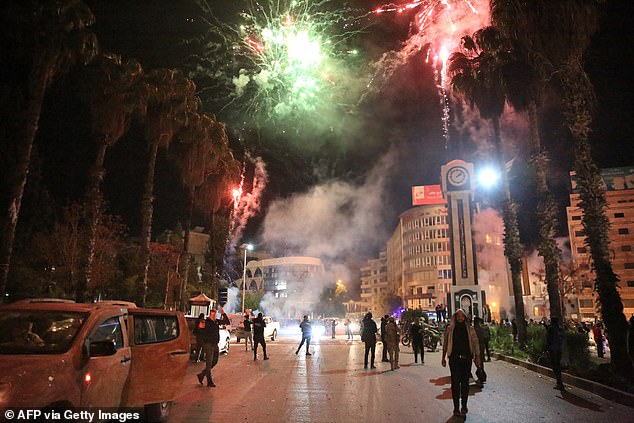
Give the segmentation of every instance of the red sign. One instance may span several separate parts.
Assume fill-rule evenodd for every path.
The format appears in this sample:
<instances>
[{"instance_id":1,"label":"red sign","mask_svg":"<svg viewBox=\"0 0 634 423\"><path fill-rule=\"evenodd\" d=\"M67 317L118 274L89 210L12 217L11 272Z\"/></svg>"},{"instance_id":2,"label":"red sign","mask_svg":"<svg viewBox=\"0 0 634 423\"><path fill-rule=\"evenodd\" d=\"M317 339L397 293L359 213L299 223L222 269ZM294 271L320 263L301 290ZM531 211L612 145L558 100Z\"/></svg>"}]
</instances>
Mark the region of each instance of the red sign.
<instances>
[{"instance_id":1,"label":"red sign","mask_svg":"<svg viewBox=\"0 0 634 423\"><path fill-rule=\"evenodd\" d=\"M412 202L413 206L436 204L447 204L443 196L442 190L440 185L429 185L427 186L412 186Z\"/></svg>"}]
</instances>

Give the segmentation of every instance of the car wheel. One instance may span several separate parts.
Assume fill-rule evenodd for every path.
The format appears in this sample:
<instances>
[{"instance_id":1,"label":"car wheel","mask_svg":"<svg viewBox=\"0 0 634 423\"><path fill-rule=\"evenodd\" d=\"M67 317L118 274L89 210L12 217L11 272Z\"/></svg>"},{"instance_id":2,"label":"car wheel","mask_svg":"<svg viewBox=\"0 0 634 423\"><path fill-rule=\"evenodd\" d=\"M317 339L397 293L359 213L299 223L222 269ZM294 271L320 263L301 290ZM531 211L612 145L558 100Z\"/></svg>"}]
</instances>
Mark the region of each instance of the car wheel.
<instances>
[{"instance_id":1,"label":"car wheel","mask_svg":"<svg viewBox=\"0 0 634 423\"><path fill-rule=\"evenodd\" d=\"M145 406L145 415L147 422L158 423L166 422L171 408L172 402L163 402L159 403L150 404Z\"/></svg>"},{"instance_id":2,"label":"car wheel","mask_svg":"<svg viewBox=\"0 0 634 423\"><path fill-rule=\"evenodd\" d=\"M277 336L277 330L275 329L272 335L271 340L274 341L276 340Z\"/></svg>"}]
</instances>

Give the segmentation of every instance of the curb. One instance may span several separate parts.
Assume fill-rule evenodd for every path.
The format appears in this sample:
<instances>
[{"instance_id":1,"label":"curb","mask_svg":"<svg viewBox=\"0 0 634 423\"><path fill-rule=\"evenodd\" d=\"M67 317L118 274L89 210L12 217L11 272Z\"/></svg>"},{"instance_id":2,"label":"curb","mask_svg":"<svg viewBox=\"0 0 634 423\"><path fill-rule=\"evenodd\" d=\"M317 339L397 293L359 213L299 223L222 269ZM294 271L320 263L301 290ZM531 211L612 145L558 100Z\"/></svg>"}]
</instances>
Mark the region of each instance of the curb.
<instances>
[{"instance_id":1,"label":"curb","mask_svg":"<svg viewBox=\"0 0 634 423\"><path fill-rule=\"evenodd\" d=\"M619 404L634 408L634 395L593 381L568 374L564 372L562 376L564 383L592 393ZM497 353L493 352L490 354L499 360L505 361L511 363L552 378L553 374L551 369L540 365Z\"/></svg>"}]
</instances>

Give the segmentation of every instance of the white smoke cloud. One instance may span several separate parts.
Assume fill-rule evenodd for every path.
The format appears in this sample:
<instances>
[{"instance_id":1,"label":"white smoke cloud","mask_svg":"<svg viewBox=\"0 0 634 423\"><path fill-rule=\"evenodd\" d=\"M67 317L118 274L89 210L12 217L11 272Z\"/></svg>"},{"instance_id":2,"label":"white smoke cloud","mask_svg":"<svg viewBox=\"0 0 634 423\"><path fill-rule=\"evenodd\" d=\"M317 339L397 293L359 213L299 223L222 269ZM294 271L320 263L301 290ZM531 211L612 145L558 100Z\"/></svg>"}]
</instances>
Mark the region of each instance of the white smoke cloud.
<instances>
[{"instance_id":1,"label":"white smoke cloud","mask_svg":"<svg viewBox=\"0 0 634 423\"><path fill-rule=\"evenodd\" d=\"M385 202L385 186L386 178L395 162L396 155L392 150L372 169L361 184L335 180L313 187L309 191L276 201L271 204L264 221L261 241L273 251L303 255L322 258L326 263L356 255L362 255L377 248L386 239L384 226L382 224L383 210L388 206Z\"/></svg>"},{"instance_id":2,"label":"white smoke cloud","mask_svg":"<svg viewBox=\"0 0 634 423\"><path fill-rule=\"evenodd\" d=\"M297 287L298 291L283 301L266 294L260 306L264 311L277 317L299 316L313 312L325 288L334 288L337 279L343 280L349 291L354 290L359 267L363 261L383 247L387 236L383 213L390 206L386 202L386 181L396 163L397 153L392 149L376 165L360 183L334 180L312 187L309 191L276 201L271 204L264 220L260 243L278 256L300 255L320 258L325 263L326 271L312 276Z\"/></svg>"},{"instance_id":3,"label":"white smoke cloud","mask_svg":"<svg viewBox=\"0 0 634 423\"><path fill-rule=\"evenodd\" d=\"M239 298L240 294L240 290L236 287L230 287L227 291L227 301L223 308L226 313L231 314L238 312L236 311L241 311L241 306Z\"/></svg>"}]
</instances>

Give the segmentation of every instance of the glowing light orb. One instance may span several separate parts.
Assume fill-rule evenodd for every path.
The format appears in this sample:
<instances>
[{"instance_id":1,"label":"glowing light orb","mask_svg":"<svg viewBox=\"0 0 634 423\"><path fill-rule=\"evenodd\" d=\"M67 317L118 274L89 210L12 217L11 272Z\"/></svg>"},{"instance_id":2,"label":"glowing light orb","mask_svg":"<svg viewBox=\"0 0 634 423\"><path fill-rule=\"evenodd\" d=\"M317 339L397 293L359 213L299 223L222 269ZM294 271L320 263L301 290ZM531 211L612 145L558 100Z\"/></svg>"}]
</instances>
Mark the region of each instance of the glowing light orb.
<instances>
[{"instance_id":1,"label":"glowing light orb","mask_svg":"<svg viewBox=\"0 0 634 423\"><path fill-rule=\"evenodd\" d=\"M489 189L495 187L498 183L501 178L500 172L496 169L491 167L486 167L479 172L477 178L478 184L485 189Z\"/></svg>"}]
</instances>

